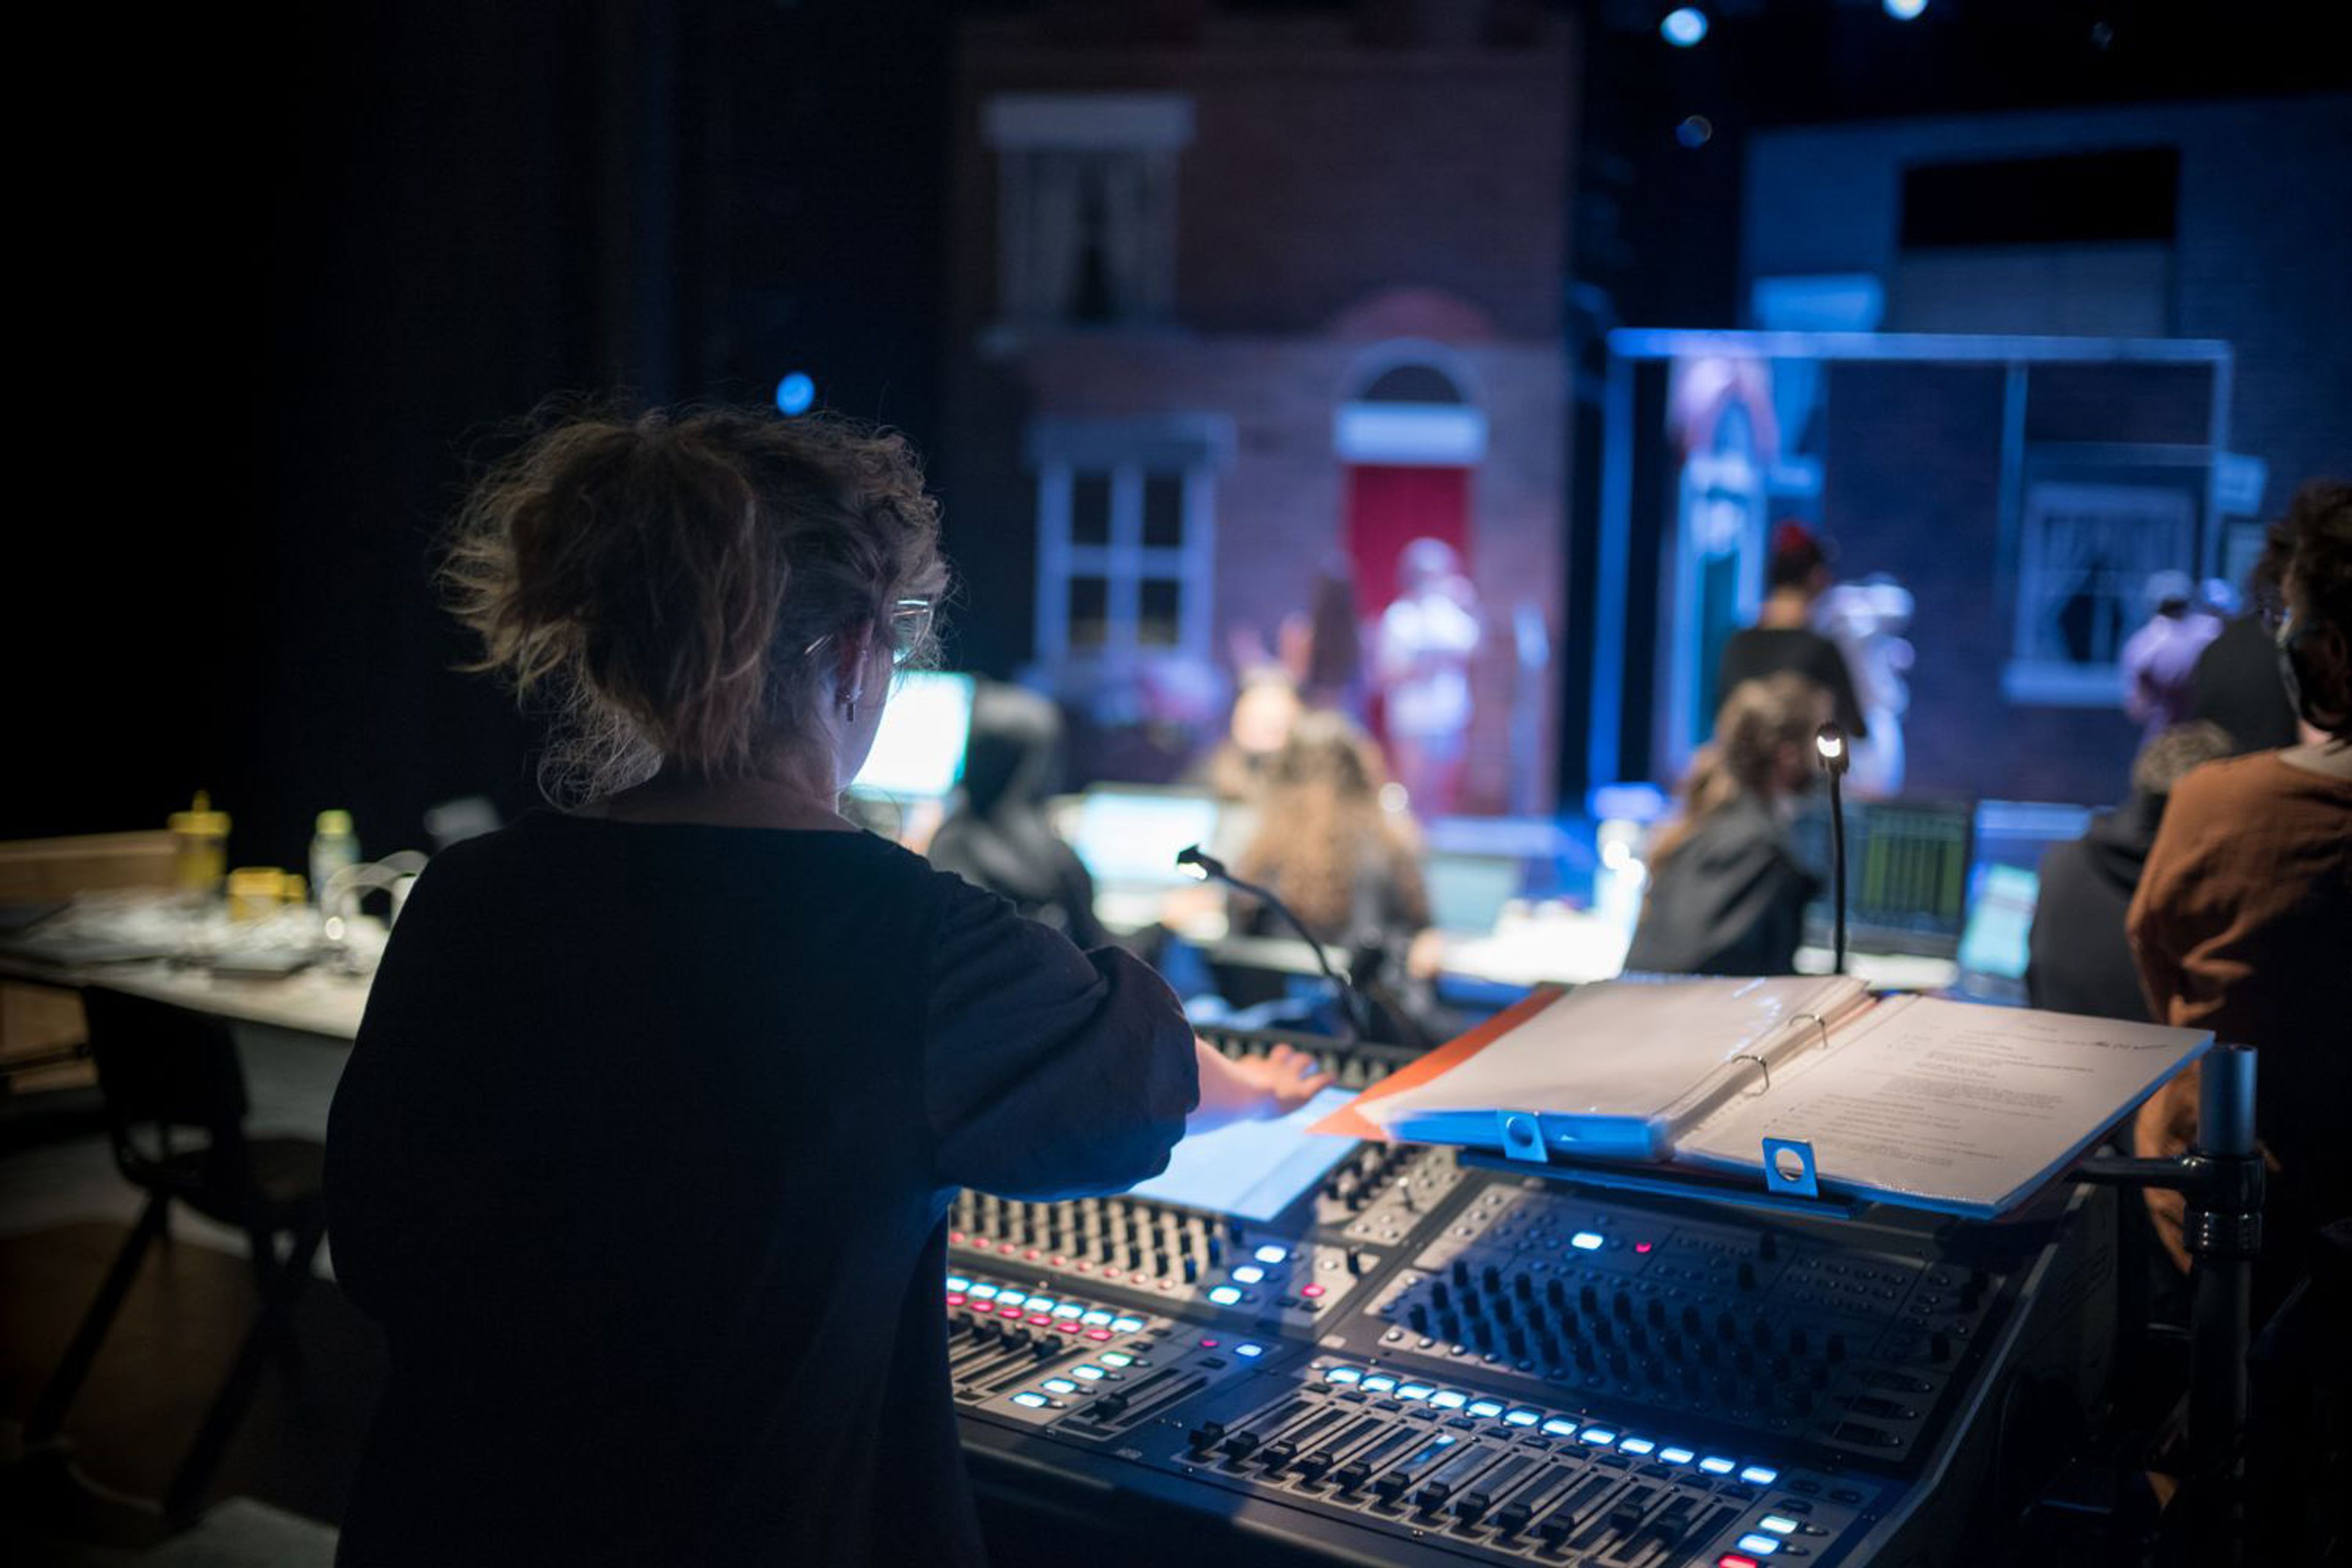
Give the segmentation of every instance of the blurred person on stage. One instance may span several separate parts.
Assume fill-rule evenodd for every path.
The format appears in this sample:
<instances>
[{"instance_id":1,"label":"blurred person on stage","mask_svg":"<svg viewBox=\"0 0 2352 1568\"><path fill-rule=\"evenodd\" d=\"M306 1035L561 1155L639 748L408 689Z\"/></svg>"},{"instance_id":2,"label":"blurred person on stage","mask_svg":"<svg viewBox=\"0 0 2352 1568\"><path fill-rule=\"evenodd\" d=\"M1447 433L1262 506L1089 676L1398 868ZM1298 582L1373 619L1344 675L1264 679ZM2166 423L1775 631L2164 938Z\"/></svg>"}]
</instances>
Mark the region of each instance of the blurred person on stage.
<instances>
[{"instance_id":1,"label":"blurred person on stage","mask_svg":"<svg viewBox=\"0 0 2352 1568\"><path fill-rule=\"evenodd\" d=\"M1453 547L1438 538L1420 538L1407 545L1399 563L1404 592L1384 610L1379 621L1376 666L1384 699L1384 727L1397 776L1415 811L1427 817L1449 813L1459 801L1473 709L1470 666L1482 637L1476 595Z\"/></svg>"}]
</instances>

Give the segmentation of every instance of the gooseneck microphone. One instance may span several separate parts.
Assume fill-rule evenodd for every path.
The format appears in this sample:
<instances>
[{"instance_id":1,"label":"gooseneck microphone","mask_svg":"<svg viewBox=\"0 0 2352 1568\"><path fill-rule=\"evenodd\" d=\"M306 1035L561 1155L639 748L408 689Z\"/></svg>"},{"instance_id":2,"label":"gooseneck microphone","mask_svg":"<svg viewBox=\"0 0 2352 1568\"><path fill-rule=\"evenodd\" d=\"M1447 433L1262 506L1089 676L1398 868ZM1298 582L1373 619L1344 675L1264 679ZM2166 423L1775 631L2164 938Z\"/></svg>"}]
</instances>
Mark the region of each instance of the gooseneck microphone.
<instances>
[{"instance_id":1,"label":"gooseneck microphone","mask_svg":"<svg viewBox=\"0 0 2352 1568\"><path fill-rule=\"evenodd\" d=\"M1331 983L1337 995L1346 1037L1351 1043L1369 1030L1369 1011L1357 989L1330 966L1323 946L1293 911L1269 889L1235 877L1220 859L1194 845L1179 851L1175 863L1203 879L1219 881L1265 903L1306 943L1325 977Z\"/></svg>"},{"instance_id":2,"label":"gooseneck microphone","mask_svg":"<svg viewBox=\"0 0 2352 1568\"><path fill-rule=\"evenodd\" d=\"M1831 832L1833 924L1833 973L1843 975L1847 968L1847 892L1845 834L1841 783L1850 763L1850 746L1841 727L1833 722L1820 725L1815 737L1816 752L1828 782Z\"/></svg>"}]
</instances>

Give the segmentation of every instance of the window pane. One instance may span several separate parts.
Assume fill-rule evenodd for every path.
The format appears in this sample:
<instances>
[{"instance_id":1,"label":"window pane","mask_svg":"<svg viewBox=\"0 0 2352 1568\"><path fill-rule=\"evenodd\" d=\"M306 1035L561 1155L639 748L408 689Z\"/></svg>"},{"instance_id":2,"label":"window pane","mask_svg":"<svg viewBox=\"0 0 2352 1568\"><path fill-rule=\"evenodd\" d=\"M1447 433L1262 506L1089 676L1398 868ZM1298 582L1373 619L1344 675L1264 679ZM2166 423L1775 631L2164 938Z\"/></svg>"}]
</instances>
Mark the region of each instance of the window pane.
<instances>
[{"instance_id":1,"label":"window pane","mask_svg":"<svg viewBox=\"0 0 2352 1568\"><path fill-rule=\"evenodd\" d=\"M1071 542L1078 545L1107 544L1109 537L1111 505L1110 476L1103 473L1081 473L1072 476L1070 509Z\"/></svg>"},{"instance_id":2,"label":"window pane","mask_svg":"<svg viewBox=\"0 0 2352 1568\"><path fill-rule=\"evenodd\" d=\"M1101 647L1107 642L1108 612L1107 581L1096 576L1073 576L1068 583L1068 645L1074 649Z\"/></svg>"},{"instance_id":3,"label":"window pane","mask_svg":"<svg viewBox=\"0 0 2352 1568\"><path fill-rule=\"evenodd\" d=\"M1181 584L1171 579L1147 578L1140 582L1140 624L1138 630L1138 644L1147 647L1175 647L1180 644L1181 632Z\"/></svg>"},{"instance_id":4,"label":"window pane","mask_svg":"<svg viewBox=\"0 0 2352 1568\"><path fill-rule=\"evenodd\" d=\"M1145 475L1143 488L1143 542L1147 547L1180 547L1183 542L1183 478L1181 473L1152 473Z\"/></svg>"}]
</instances>

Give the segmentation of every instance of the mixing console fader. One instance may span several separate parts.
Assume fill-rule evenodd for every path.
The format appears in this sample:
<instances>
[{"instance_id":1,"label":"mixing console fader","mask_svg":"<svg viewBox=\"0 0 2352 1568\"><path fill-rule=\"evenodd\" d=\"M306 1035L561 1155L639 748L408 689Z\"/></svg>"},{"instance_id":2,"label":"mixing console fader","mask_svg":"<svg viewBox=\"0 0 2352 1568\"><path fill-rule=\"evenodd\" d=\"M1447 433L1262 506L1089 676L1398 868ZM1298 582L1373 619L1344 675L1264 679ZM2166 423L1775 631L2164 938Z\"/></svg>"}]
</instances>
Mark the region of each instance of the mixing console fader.
<instances>
[{"instance_id":1,"label":"mixing console fader","mask_svg":"<svg viewBox=\"0 0 2352 1568\"><path fill-rule=\"evenodd\" d=\"M1532 1563L1618 1568L1957 1562L1984 1545L1975 1499L2009 1442L1998 1426L2005 1405L2047 1410L2053 1389L2087 1405L2104 1391L2114 1274L2108 1202L2088 1189L2051 1194L2032 1218L1990 1226L1908 1217L1834 1224L1682 1198L1627 1195L1460 1164L1448 1151L1353 1144L1305 1132L1322 1105L1281 1126L1179 1150L1191 1163L1125 1196L1035 1205L963 1194L953 1210L945 1303L952 1372L971 1468L991 1518L1009 1521L1031 1567L1118 1553L1125 1563L1221 1562ZM1403 1059L1381 1048L1324 1047L1354 1091ZM1228 1051L1265 1049L1261 1037L1225 1036Z\"/></svg>"}]
</instances>

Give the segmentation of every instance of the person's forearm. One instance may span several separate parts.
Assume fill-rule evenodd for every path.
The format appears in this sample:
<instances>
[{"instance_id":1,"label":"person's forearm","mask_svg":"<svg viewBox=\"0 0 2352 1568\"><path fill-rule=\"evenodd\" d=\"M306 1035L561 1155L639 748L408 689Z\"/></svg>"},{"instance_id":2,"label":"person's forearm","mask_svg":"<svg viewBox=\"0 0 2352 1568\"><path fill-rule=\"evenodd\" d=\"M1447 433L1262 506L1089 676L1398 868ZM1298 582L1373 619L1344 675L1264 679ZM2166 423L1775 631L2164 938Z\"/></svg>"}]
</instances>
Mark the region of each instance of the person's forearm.
<instances>
[{"instance_id":1,"label":"person's forearm","mask_svg":"<svg viewBox=\"0 0 2352 1568\"><path fill-rule=\"evenodd\" d=\"M1230 1060L1196 1036L1195 1042L1200 1089L1199 1101L1186 1121L1186 1135L1195 1135L1261 1114L1268 1095L1264 1088L1241 1073Z\"/></svg>"}]
</instances>

